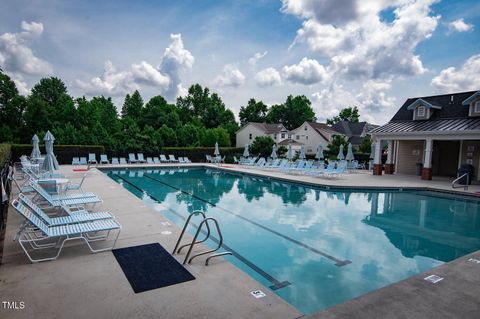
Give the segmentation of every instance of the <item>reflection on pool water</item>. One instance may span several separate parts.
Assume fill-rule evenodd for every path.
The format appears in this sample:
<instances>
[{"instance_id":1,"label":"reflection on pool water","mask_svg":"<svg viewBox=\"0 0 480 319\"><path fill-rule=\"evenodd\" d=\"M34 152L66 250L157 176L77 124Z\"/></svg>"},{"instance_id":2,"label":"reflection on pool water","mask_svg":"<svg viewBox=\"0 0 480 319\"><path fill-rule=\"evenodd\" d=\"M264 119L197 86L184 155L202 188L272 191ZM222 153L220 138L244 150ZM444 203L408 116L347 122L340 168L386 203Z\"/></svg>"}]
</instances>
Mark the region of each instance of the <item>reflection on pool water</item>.
<instances>
[{"instance_id":1,"label":"reflection on pool water","mask_svg":"<svg viewBox=\"0 0 480 319\"><path fill-rule=\"evenodd\" d=\"M430 269L443 263L480 249L480 225L479 202L473 199L428 192L357 190L353 191L325 190L309 186L203 168L182 169L107 171L108 175L178 225L182 226L189 213L200 209L219 221L225 244L237 255L225 257L231 262L267 287L281 288L272 291L304 313L310 314Z\"/></svg>"}]
</instances>

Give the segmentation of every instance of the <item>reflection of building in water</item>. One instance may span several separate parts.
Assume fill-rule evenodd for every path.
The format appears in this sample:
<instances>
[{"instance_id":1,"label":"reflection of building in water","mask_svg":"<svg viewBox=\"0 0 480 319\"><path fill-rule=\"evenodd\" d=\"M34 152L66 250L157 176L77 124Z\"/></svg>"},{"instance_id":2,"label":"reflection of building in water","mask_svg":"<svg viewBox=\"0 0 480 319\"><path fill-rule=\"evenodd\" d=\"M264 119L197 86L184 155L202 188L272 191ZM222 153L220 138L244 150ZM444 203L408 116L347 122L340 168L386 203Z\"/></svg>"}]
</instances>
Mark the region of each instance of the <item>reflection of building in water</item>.
<instances>
[{"instance_id":1,"label":"reflection of building in water","mask_svg":"<svg viewBox=\"0 0 480 319\"><path fill-rule=\"evenodd\" d=\"M412 201L409 192L393 192L391 193L373 193L371 199L371 213L363 221L367 224L382 229L393 245L401 250L402 254L407 257L422 256L429 257L443 261L449 261L474 251L480 249L480 237L479 202L461 199L454 200L424 196L419 200Z\"/></svg>"}]
</instances>

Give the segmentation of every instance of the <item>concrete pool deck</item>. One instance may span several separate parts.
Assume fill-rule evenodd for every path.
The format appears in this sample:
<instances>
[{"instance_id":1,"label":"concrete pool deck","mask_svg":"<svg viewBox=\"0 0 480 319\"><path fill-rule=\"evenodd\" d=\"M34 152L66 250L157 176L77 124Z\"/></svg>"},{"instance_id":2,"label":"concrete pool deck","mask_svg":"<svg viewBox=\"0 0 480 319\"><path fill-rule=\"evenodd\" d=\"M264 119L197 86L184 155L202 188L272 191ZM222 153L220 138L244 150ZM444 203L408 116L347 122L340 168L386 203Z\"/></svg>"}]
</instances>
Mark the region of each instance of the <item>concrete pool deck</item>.
<instances>
[{"instance_id":1,"label":"concrete pool deck","mask_svg":"<svg viewBox=\"0 0 480 319\"><path fill-rule=\"evenodd\" d=\"M197 279L193 281L135 294L111 252L91 254L83 244L75 244L65 249L57 261L34 264L30 264L18 244L11 241L22 219L10 208L8 217L3 260L0 269L0 301L25 301L25 310L6 310L0 303L0 318L58 318L66 316L73 318L247 318L299 318L304 316L269 290L223 259L213 260L210 266L204 266L201 259L186 267ZM480 264L468 260L472 258L480 260L479 251L439 267L315 314L311 318L424 318L431 315L440 318L477 318L480 310ZM139 199L98 170L92 168L85 182L84 190L94 192L105 201L98 209L112 211L123 228L116 248L158 242L171 252L180 231L178 227L164 218L161 213L146 205ZM378 176L362 173L349 174L337 179L329 179L291 175L225 165L222 169L239 171L316 184L344 187L427 187L445 191L452 190L448 180L422 181L414 177L393 175ZM72 172L73 166L62 166L61 170L69 177L80 178L84 172ZM446 278L437 284L428 283L423 278L431 274L436 274ZM256 300L249 292L261 289L267 296ZM469 186L469 193L480 192L480 186ZM151 167L159 165L130 165L126 167ZM121 166L104 166L117 169ZM183 254L176 260L182 260Z\"/></svg>"}]
</instances>

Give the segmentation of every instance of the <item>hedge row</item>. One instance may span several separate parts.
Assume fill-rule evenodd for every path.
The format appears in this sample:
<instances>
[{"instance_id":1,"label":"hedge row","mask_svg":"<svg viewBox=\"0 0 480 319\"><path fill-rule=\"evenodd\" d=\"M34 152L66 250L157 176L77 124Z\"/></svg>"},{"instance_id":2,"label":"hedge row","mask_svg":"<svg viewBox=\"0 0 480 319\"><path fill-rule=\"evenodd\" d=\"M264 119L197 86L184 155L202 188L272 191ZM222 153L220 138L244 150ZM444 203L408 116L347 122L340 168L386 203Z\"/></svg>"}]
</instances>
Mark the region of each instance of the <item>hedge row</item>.
<instances>
[{"instance_id":1,"label":"hedge row","mask_svg":"<svg viewBox=\"0 0 480 319\"><path fill-rule=\"evenodd\" d=\"M11 145L9 144L0 144L0 169L2 169L3 168L5 163L9 158L11 150Z\"/></svg>"},{"instance_id":2,"label":"hedge row","mask_svg":"<svg viewBox=\"0 0 480 319\"><path fill-rule=\"evenodd\" d=\"M98 159L100 154L105 154L105 148L100 145L54 145L54 152L58 160L59 164L71 164L73 157L88 157L88 153L95 153ZM12 144L11 148L12 152L12 158L15 162L19 160L20 156L25 155L30 156L32 149L32 145L28 144ZM40 145L40 149L42 153L45 153L44 145Z\"/></svg>"}]
</instances>

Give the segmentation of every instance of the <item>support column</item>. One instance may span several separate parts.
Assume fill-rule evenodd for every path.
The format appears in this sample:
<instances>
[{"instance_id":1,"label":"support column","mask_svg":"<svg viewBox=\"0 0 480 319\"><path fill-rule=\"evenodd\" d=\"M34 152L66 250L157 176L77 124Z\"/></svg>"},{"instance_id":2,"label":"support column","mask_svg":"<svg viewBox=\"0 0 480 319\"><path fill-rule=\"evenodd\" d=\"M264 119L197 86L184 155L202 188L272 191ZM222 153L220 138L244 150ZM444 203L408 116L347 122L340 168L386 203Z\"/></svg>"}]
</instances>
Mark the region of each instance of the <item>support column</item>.
<instances>
[{"instance_id":1,"label":"support column","mask_svg":"<svg viewBox=\"0 0 480 319\"><path fill-rule=\"evenodd\" d=\"M393 140L389 140L388 143L388 149L387 160L385 166L385 174L393 174L394 172L393 152Z\"/></svg>"},{"instance_id":2,"label":"support column","mask_svg":"<svg viewBox=\"0 0 480 319\"><path fill-rule=\"evenodd\" d=\"M431 180L432 178L432 166L431 162L432 160L433 144L433 140L431 139L427 139L425 144L424 159L423 167L422 172L421 179L424 180Z\"/></svg>"},{"instance_id":3,"label":"support column","mask_svg":"<svg viewBox=\"0 0 480 319\"><path fill-rule=\"evenodd\" d=\"M379 139L375 141L375 153L374 160L373 175L382 175L382 158L381 149L382 151L381 144L381 140Z\"/></svg>"}]
</instances>

